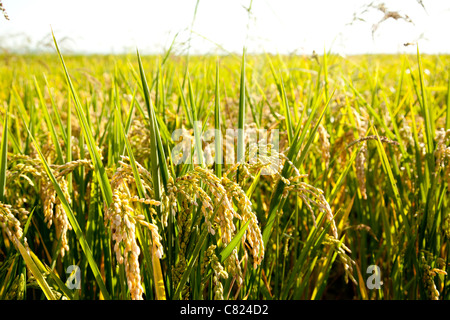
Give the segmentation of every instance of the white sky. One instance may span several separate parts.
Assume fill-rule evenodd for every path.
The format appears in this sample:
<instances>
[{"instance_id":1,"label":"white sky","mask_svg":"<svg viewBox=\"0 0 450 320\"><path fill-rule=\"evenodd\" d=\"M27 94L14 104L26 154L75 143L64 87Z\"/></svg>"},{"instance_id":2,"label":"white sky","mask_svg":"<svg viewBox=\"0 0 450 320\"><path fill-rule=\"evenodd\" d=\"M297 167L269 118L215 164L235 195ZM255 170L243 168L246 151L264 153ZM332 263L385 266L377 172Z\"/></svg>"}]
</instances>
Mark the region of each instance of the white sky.
<instances>
[{"instance_id":1,"label":"white sky","mask_svg":"<svg viewBox=\"0 0 450 320\"><path fill-rule=\"evenodd\" d=\"M248 6L251 0L200 0L192 34L191 53L222 53L226 51L241 52L245 43L250 52L263 51L278 53L310 53L314 50L320 54L325 49L344 54L414 52L415 47L404 47L403 43L414 41L423 36L419 42L421 53L450 53L450 0L423 0L426 12L416 0L341 0L253 0L251 20L244 8ZM197 0L124 0L120 1L112 0L1 0L11 20L0 19L0 47L36 50L51 44L51 26L61 46L66 51L86 53L112 53L135 52L136 47L142 52L159 52L168 47L177 33L176 52L184 53ZM353 19L353 14L362 11L364 5L371 2L379 3L385 2L387 8L408 15L414 23L390 19L382 23L372 39L372 25L383 17L382 13L374 9L362 16L366 21L348 25Z\"/></svg>"}]
</instances>

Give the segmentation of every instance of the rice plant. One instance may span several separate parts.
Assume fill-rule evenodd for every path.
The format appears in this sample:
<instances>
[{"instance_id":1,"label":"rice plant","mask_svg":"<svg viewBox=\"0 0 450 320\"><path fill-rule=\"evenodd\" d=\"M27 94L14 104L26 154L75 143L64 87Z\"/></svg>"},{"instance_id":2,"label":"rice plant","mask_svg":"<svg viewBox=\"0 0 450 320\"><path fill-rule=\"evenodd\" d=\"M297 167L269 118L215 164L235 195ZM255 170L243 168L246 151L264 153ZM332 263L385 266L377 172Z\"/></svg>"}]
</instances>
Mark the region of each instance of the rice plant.
<instances>
[{"instance_id":1,"label":"rice plant","mask_svg":"<svg viewBox=\"0 0 450 320\"><path fill-rule=\"evenodd\" d=\"M446 269L449 263L450 215L447 196L450 191L450 81L447 56L407 56L369 55L344 58L327 52L320 56L248 55L244 49L241 56L190 56L187 61L169 51L160 56L66 56L54 41L57 55L3 55L0 70L1 151L0 156L0 299L51 300L148 299L191 300L392 299L449 299L450 293Z\"/></svg>"}]
</instances>

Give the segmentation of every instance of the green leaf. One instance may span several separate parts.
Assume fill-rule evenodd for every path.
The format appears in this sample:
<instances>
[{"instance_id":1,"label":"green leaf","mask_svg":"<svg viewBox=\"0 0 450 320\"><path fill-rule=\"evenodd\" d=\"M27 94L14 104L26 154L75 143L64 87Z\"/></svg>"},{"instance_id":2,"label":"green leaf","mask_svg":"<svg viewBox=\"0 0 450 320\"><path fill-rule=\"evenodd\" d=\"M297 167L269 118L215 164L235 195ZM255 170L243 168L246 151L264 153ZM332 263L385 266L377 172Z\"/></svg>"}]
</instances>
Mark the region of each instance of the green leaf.
<instances>
[{"instance_id":1,"label":"green leaf","mask_svg":"<svg viewBox=\"0 0 450 320\"><path fill-rule=\"evenodd\" d=\"M42 94L38 84L37 81L36 77L34 77L34 81L36 92L37 92L41 108L43 112L45 121L46 121L48 129L49 129L51 136L56 152L57 157L57 161L59 164L63 164L64 162L63 158L63 154L54 125L49 113Z\"/></svg>"},{"instance_id":2,"label":"green leaf","mask_svg":"<svg viewBox=\"0 0 450 320\"><path fill-rule=\"evenodd\" d=\"M50 277L54 282L54 284L50 281L48 282L52 283L52 287L56 289L60 289L69 300L73 300L74 298L72 291L65 285L59 277L55 270L43 264L39 259L34 253L35 252L29 251L30 255L39 270L39 272L44 273L48 273ZM55 288L55 283L57 287Z\"/></svg>"},{"instance_id":3,"label":"green leaf","mask_svg":"<svg viewBox=\"0 0 450 320\"><path fill-rule=\"evenodd\" d=\"M447 90L447 102L446 119L446 130L450 130L450 70L448 73Z\"/></svg>"},{"instance_id":4,"label":"green leaf","mask_svg":"<svg viewBox=\"0 0 450 320\"><path fill-rule=\"evenodd\" d=\"M424 78L422 68L422 62L421 57L419 51L419 46L417 46L417 56L419 72L420 94L420 98L419 100L421 104L422 108L423 116L425 120L425 128L427 144L427 153L432 155L434 148L433 142L434 138L434 134L433 125L431 119L432 106L429 106L427 102L425 87L424 82ZM431 161L431 157L428 157L431 170L434 170L434 161Z\"/></svg>"},{"instance_id":5,"label":"green leaf","mask_svg":"<svg viewBox=\"0 0 450 320\"><path fill-rule=\"evenodd\" d=\"M197 113L197 108L195 104L194 94L190 78L188 76L188 87L190 104L193 123L194 135L194 148L196 155L197 153L197 157L198 165L199 163L202 167L204 166L203 159L202 144L201 137L202 131L201 133L202 128L200 127L200 123L198 122Z\"/></svg>"},{"instance_id":6,"label":"green leaf","mask_svg":"<svg viewBox=\"0 0 450 320\"><path fill-rule=\"evenodd\" d=\"M69 221L74 231L84 253L88 261L92 271L101 291L103 296L106 300L110 300L109 294L104 283L97 265L95 261L90 248L74 214L71 207L62 190L59 184L53 174L51 170L34 137L30 134L31 138L38 153L40 159L43 165L44 169L53 185L59 199L67 215Z\"/></svg>"},{"instance_id":7,"label":"green leaf","mask_svg":"<svg viewBox=\"0 0 450 320\"><path fill-rule=\"evenodd\" d=\"M27 266L35 278L38 284L43 291L48 300L57 300L44 277L42 273L41 273L36 265L33 260L28 253L26 248L22 245L18 239L15 239L15 244L23 258Z\"/></svg>"},{"instance_id":8,"label":"green leaf","mask_svg":"<svg viewBox=\"0 0 450 320\"><path fill-rule=\"evenodd\" d=\"M73 85L67 69L63 58L60 51L55 37L52 30L52 34L61 64L63 68L66 80L72 94L72 97L75 103L75 108L81 127L83 133L87 143L88 148L94 167L94 171L97 176L103 196L108 206L112 204L112 192L110 184L104 167L99 154L97 148L95 141L93 137L92 132L87 119L84 113L83 108L80 102L75 89Z\"/></svg>"},{"instance_id":9,"label":"green leaf","mask_svg":"<svg viewBox=\"0 0 450 320\"><path fill-rule=\"evenodd\" d=\"M242 163L245 159L244 160L245 154L245 132L244 134L245 122L246 109L245 88L245 49L244 47L242 58L241 66L240 87L239 109L238 114L238 127L237 150L237 163Z\"/></svg>"},{"instance_id":10,"label":"green leaf","mask_svg":"<svg viewBox=\"0 0 450 320\"><path fill-rule=\"evenodd\" d=\"M230 256L233 251L238 245L243 236L244 236L248 226L250 222L250 220L248 220L241 228L238 233L237 233L226 247L220 253L221 259L221 263L222 263Z\"/></svg>"},{"instance_id":11,"label":"green leaf","mask_svg":"<svg viewBox=\"0 0 450 320\"><path fill-rule=\"evenodd\" d=\"M4 201L6 182L7 157L8 141L8 131L9 103L5 114L5 116L3 126L3 131L1 144L0 165L0 202L4 202Z\"/></svg>"},{"instance_id":12,"label":"green leaf","mask_svg":"<svg viewBox=\"0 0 450 320\"><path fill-rule=\"evenodd\" d=\"M293 130L291 117L288 99L286 94L284 82L281 73L280 75L282 92L283 102L284 111L285 115L285 119L288 136L289 145L293 144L292 143L293 135Z\"/></svg>"},{"instance_id":13,"label":"green leaf","mask_svg":"<svg viewBox=\"0 0 450 320\"><path fill-rule=\"evenodd\" d=\"M161 179L164 188L167 190L167 184L169 177L169 172L167 166L165 155L161 140L158 124L152 103L150 97L150 93L144 70L139 52L137 52L137 56L139 65L140 76L148 114L150 131L151 165L153 184L155 195L155 200L161 200Z\"/></svg>"},{"instance_id":14,"label":"green leaf","mask_svg":"<svg viewBox=\"0 0 450 320\"><path fill-rule=\"evenodd\" d=\"M62 133L62 136L67 146L69 142L68 140L68 137L65 131L64 132L64 128L61 117L60 116L59 111L53 97L49 84L45 75L44 73L43 77L45 82L46 88L47 86L49 96L50 98L53 111L54 115L55 115L59 126ZM70 101L67 102L70 104Z\"/></svg>"},{"instance_id":15,"label":"green leaf","mask_svg":"<svg viewBox=\"0 0 450 320\"><path fill-rule=\"evenodd\" d=\"M215 173L218 178L222 178L222 172L223 154L222 146L221 123L221 110L220 106L219 73L219 63L217 60L216 67L216 71L215 94L215 151Z\"/></svg>"}]
</instances>

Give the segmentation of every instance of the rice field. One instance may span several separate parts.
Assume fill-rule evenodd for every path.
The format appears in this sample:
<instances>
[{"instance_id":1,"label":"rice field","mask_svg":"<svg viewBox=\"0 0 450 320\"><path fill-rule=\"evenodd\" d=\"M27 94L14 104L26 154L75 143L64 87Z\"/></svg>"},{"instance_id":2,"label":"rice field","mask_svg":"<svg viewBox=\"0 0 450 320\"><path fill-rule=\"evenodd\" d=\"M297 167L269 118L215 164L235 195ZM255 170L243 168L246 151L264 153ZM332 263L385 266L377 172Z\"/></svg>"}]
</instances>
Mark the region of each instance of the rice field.
<instances>
[{"instance_id":1,"label":"rice field","mask_svg":"<svg viewBox=\"0 0 450 320\"><path fill-rule=\"evenodd\" d=\"M60 52L55 38L55 55L0 55L0 115L1 119L0 178L0 299L48 300L308 300L312 299L449 300L450 211L448 207L450 186L450 105L449 56L417 55L372 55L343 57L329 52L311 56L257 55L248 54L220 56L177 56L169 50L164 55L78 56Z\"/></svg>"}]
</instances>

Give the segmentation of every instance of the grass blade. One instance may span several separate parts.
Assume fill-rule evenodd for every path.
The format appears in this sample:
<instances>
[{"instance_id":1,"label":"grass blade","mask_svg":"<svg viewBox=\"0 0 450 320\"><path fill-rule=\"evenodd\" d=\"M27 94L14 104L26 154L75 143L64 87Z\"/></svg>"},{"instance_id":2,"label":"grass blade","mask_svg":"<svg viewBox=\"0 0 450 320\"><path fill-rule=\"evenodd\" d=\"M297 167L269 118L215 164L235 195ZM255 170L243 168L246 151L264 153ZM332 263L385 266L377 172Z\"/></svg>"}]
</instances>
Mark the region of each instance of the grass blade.
<instances>
[{"instance_id":1,"label":"grass blade","mask_svg":"<svg viewBox=\"0 0 450 320\"><path fill-rule=\"evenodd\" d=\"M63 158L63 154L54 125L47 108L42 94L38 84L37 81L36 77L34 77L34 81L36 92L37 92L41 108L43 112L45 121L50 132L53 143L56 150L57 157L57 161L59 164L63 164L64 162Z\"/></svg>"},{"instance_id":2,"label":"grass blade","mask_svg":"<svg viewBox=\"0 0 450 320\"><path fill-rule=\"evenodd\" d=\"M191 81L188 75L188 86L190 106L190 112L192 116L193 123L194 137L194 153L197 154L197 163L194 160L194 164L200 164L198 165L204 166L203 160L202 143L201 139L202 131L201 133L202 128L201 124L198 120L197 115L197 108L195 103L194 94Z\"/></svg>"},{"instance_id":3,"label":"grass blade","mask_svg":"<svg viewBox=\"0 0 450 320\"><path fill-rule=\"evenodd\" d=\"M250 220L248 220L241 228L238 233L237 233L226 247L220 252L221 262L222 263L228 258L239 243L244 235L248 226L250 222Z\"/></svg>"},{"instance_id":4,"label":"grass blade","mask_svg":"<svg viewBox=\"0 0 450 320\"><path fill-rule=\"evenodd\" d=\"M282 75L280 74L281 83L282 95L283 104L285 115L286 129L287 129L289 145L293 144L292 143L293 135L293 129L289 104L288 100Z\"/></svg>"},{"instance_id":5,"label":"grass blade","mask_svg":"<svg viewBox=\"0 0 450 320\"><path fill-rule=\"evenodd\" d=\"M35 278L39 286L40 286L48 300L57 300L49 286L42 273L41 273L31 257L28 253L26 248L22 245L18 239L15 239L15 244L29 269Z\"/></svg>"},{"instance_id":6,"label":"grass blade","mask_svg":"<svg viewBox=\"0 0 450 320\"><path fill-rule=\"evenodd\" d=\"M40 159L46 172L48 177L52 183L57 195L60 200L69 221L74 231L84 253L86 257L103 296L107 300L111 299L104 283L97 265L93 257L92 252L81 229L69 203L66 198L59 184L53 174L50 168L35 139L30 133L31 138L38 153Z\"/></svg>"},{"instance_id":7,"label":"grass blade","mask_svg":"<svg viewBox=\"0 0 450 320\"><path fill-rule=\"evenodd\" d=\"M110 184L104 167L97 149L97 147L93 137L92 132L85 115L81 104L79 100L75 89L73 85L67 69L63 58L59 49L55 36L52 31L54 43L57 50L60 61L64 71L65 77L70 89L75 104L75 108L78 118L80 122L83 133L86 140L89 152L94 166L94 170L100 184L101 190L104 198L108 206L112 204L112 192Z\"/></svg>"},{"instance_id":8,"label":"grass blade","mask_svg":"<svg viewBox=\"0 0 450 320\"><path fill-rule=\"evenodd\" d=\"M237 150L237 163L241 163L244 161L245 153L245 135L244 131L245 125L246 105L245 92L245 48L244 48L241 65L240 92L239 104L238 119L238 127Z\"/></svg>"},{"instance_id":9,"label":"grass blade","mask_svg":"<svg viewBox=\"0 0 450 320\"><path fill-rule=\"evenodd\" d=\"M450 70L448 73L447 90L447 103L446 120L446 130L449 130L450 128Z\"/></svg>"},{"instance_id":10,"label":"grass blade","mask_svg":"<svg viewBox=\"0 0 450 320\"><path fill-rule=\"evenodd\" d=\"M139 52L137 52L141 81L145 99L149 121L150 131L151 135L150 139L151 157L152 177L154 185L155 195L155 200L159 201L161 198L161 179L165 189L167 189L167 184L169 177L169 172L167 166L165 154L162 145L161 138L153 106L150 97L150 93L144 70Z\"/></svg>"},{"instance_id":11,"label":"grass blade","mask_svg":"<svg viewBox=\"0 0 450 320\"><path fill-rule=\"evenodd\" d=\"M6 110L5 116L3 124L3 131L1 144L0 165L0 202L4 202L4 201L6 182L7 157L8 141L8 125L9 109L9 105L8 103L8 107Z\"/></svg>"},{"instance_id":12,"label":"grass blade","mask_svg":"<svg viewBox=\"0 0 450 320\"><path fill-rule=\"evenodd\" d=\"M222 176L223 152L222 147L221 122L221 112L220 101L219 78L219 63L217 60L216 65L216 72L215 95L215 173L217 177L221 178Z\"/></svg>"}]
</instances>

